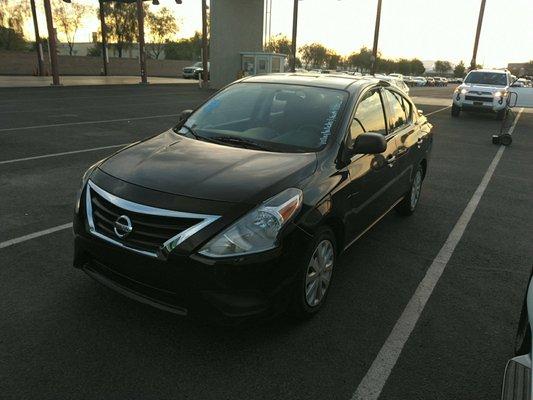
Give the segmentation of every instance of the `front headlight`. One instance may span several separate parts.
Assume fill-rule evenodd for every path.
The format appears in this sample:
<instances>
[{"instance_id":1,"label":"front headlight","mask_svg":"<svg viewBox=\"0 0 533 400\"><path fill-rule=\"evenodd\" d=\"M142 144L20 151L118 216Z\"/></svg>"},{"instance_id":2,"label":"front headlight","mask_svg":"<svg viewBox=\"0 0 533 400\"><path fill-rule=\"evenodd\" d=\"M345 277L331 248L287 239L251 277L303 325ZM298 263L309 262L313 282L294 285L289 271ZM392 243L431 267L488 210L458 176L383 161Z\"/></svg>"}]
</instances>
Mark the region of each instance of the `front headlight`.
<instances>
[{"instance_id":1,"label":"front headlight","mask_svg":"<svg viewBox=\"0 0 533 400\"><path fill-rule=\"evenodd\" d=\"M101 164L102 160L101 160L96 163L90 166L85 172L82 177L80 187L77 192L76 197L75 209L75 213L78 214L80 208L81 196L81 195L86 184L94 170Z\"/></svg>"},{"instance_id":2,"label":"front headlight","mask_svg":"<svg viewBox=\"0 0 533 400\"><path fill-rule=\"evenodd\" d=\"M258 207L251 211L228 228L216 236L203 246L199 253L209 257L225 257L252 254L272 249L277 246L277 238L280 231L297 213L301 209L303 194L301 190L296 188L289 188L266 201Z\"/></svg>"}]
</instances>

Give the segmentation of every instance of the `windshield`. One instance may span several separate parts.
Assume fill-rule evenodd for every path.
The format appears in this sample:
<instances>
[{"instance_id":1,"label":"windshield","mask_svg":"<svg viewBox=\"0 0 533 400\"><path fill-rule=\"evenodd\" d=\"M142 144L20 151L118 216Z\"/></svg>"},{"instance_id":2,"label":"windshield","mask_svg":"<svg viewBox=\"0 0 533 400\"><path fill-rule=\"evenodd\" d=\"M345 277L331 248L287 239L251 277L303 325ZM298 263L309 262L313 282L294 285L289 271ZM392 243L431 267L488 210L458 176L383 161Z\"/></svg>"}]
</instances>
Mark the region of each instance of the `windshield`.
<instances>
[{"instance_id":1,"label":"windshield","mask_svg":"<svg viewBox=\"0 0 533 400\"><path fill-rule=\"evenodd\" d=\"M228 145L247 147L280 152L306 152L317 151L324 147L334 132L337 121L348 96L345 91L325 88L283 84L249 83L239 83L231 86L216 95L197 110L178 132L184 135L193 134L197 139L214 141Z\"/></svg>"},{"instance_id":2,"label":"windshield","mask_svg":"<svg viewBox=\"0 0 533 400\"><path fill-rule=\"evenodd\" d=\"M479 72L473 71L468 74L464 81L465 83L476 84L482 84L500 86L507 86L506 74L502 73L484 72Z\"/></svg>"}]
</instances>

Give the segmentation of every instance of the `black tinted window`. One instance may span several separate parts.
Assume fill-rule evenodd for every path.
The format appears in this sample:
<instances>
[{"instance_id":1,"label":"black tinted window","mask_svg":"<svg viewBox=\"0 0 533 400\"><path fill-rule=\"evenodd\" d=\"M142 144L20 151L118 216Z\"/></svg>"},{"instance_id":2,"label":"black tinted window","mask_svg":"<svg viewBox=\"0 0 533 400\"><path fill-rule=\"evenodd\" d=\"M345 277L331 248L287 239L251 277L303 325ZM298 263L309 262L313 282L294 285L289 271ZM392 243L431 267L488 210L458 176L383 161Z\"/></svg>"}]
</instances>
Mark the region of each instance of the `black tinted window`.
<instances>
[{"instance_id":1,"label":"black tinted window","mask_svg":"<svg viewBox=\"0 0 533 400\"><path fill-rule=\"evenodd\" d=\"M360 133L373 132L386 135L386 130L385 121L381 97L378 90L365 93L363 100L358 105L351 127L351 144Z\"/></svg>"},{"instance_id":2,"label":"black tinted window","mask_svg":"<svg viewBox=\"0 0 533 400\"><path fill-rule=\"evenodd\" d=\"M391 131L393 131L401 127L407 123L409 119L410 115L409 103L400 95L394 92L388 91L390 90L385 90L385 96L389 105L390 112L389 121L389 127Z\"/></svg>"}]
</instances>

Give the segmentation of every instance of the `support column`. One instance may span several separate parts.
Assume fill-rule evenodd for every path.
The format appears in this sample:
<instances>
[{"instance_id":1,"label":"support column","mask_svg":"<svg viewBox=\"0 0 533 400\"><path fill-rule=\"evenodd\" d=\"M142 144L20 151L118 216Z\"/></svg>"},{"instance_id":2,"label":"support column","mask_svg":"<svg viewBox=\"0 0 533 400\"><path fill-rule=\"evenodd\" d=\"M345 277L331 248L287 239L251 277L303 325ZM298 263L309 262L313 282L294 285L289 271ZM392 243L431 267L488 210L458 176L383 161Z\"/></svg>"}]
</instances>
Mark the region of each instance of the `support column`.
<instances>
[{"instance_id":1,"label":"support column","mask_svg":"<svg viewBox=\"0 0 533 400\"><path fill-rule=\"evenodd\" d=\"M379 34L380 24L381 10L382 0L378 0L375 28L374 37L373 49L372 53L371 68L370 74L373 75L375 74L377 59L378 48Z\"/></svg>"},{"instance_id":2,"label":"support column","mask_svg":"<svg viewBox=\"0 0 533 400\"><path fill-rule=\"evenodd\" d=\"M108 74L108 65L109 61L107 45L107 27L105 21L104 4L103 0L99 0L99 15L101 27L102 46L103 68L103 72L106 77Z\"/></svg>"},{"instance_id":3,"label":"support column","mask_svg":"<svg viewBox=\"0 0 533 400\"><path fill-rule=\"evenodd\" d=\"M36 48L37 52L38 68L38 76L45 76L44 65L44 59L43 55L42 44L40 38L36 11L35 0L30 0L31 9L32 15L35 34Z\"/></svg>"},{"instance_id":4,"label":"support column","mask_svg":"<svg viewBox=\"0 0 533 400\"><path fill-rule=\"evenodd\" d=\"M480 35L483 19L486 0L482 0L481 3L476 32L475 40L474 45L473 54L470 65L470 70L474 70L476 68L477 62L476 60Z\"/></svg>"},{"instance_id":5,"label":"support column","mask_svg":"<svg viewBox=\"0 0 533 400\"><path fill-rule=\"evenodd\" d=\"M293 26L292 33L291 50L292 54L290 56L290 71L295 72L296 65L297 43L297 36L298 14L298 4L299 0L294 0L293 11Z\"/></svg>"},{"instance_id":6,"label":"support column","mask_svg":"<svg viewBox=\"0 0 533 400\"><path fill-rule=\"evenodd\" d=\"M55 86L59 86L60 84L58 64L57 54L56 39L56 32L53 23L52 11L51 9L50 0L44 0L44 5L47 22L50 58L52 73L53 82L52 85Z\"/></svg>"},{"instance_id":7,"label":"support column","mask_svg":"<svg viewBox=\"0 0 533 400\"><path fill-rule=\"evenodd\" d=\"M258 52L262 51L264 17L264 0L210 0L210 13L211 19L210 50L211 76L210 85L214 88L220 88L229 83L236 80L241 70L241 52Z\"/></svg>"},{"instance_id":8,"label":"support column","mask_svg":"<svg viewBox=\"0 0 533 400\"><path fill-rule=\"evenodd\" d=\"M144 17L143 0L136 0L137 9L138 29L139 52L139 56L141 73L141 84L146 84L148 83L147 79L146 62L145 44L144 29Z\"/></svg>"},{"instance_id":9,"label":"support column","mask_svg":"<svg viewBox=\"0 0 533 400\"><path fill-rule=\"evenodd\" d=\"M206 0L202 0L202 65L203 69L202 78L202 88L207 89L209 84L209 79L208 56L208 44L207 11L207 5Z\"/></svg>"}]
</instances>

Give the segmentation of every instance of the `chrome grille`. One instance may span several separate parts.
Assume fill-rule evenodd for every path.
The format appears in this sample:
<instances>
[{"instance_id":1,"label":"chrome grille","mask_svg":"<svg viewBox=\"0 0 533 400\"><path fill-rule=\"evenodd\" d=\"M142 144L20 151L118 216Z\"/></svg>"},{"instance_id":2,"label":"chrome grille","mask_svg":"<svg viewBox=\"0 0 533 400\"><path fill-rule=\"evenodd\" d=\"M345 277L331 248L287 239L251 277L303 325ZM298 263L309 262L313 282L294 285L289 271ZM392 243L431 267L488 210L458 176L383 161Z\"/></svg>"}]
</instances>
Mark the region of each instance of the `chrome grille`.
<instances>
[{"instance_id":1,"label":"chrome grille","mask_svg":"<svg viewBox=\"0 0 533 400\"><path fill-rule=\"evenodd\" d=\"M119 246L147 255L157 257L163 251L169 252L185 240L218 218L218 216L188 213L156 208L135 203L122 199L107 192L97 186L89 180L86 196L86 205L89 228L92 234ZM131 232L121 237L115 228L117 220L123 215L131 222Z\"/></svg>"},{"instance_id":2,"label":"chrome grille","mask_svg":"<svg viewBox=\"0 0 533 400\"><path fill-rule=\"evenodd\" d=\"M491 97L487 97L471 95L465 95L465 100L476 101L488 102L492 102L493 100L493 98Z\"/></svg>"}]
</instances>

